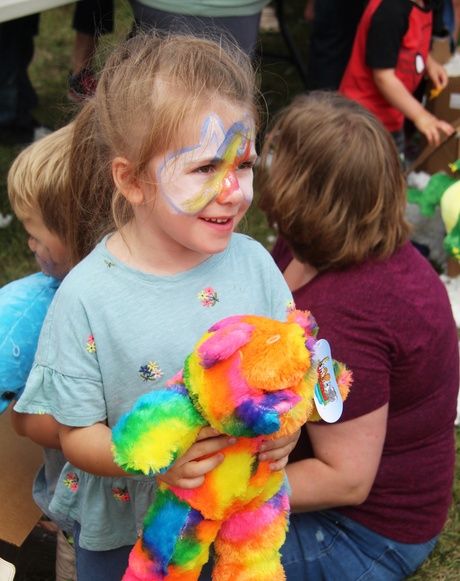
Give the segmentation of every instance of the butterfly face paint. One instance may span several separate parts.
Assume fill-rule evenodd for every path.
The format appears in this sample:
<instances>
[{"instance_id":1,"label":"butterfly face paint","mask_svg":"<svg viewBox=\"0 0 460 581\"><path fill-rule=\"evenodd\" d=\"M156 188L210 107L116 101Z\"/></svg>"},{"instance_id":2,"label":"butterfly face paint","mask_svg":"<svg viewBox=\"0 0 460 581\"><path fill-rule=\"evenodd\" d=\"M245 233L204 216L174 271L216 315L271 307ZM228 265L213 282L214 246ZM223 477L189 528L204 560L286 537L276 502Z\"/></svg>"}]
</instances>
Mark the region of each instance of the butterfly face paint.
<instances>
[{"instance_id":1,"label":"butterfly face paint","mask_svg":"<svg viewBox=\"0 0 460 581\"><path fill-rule=\"evenodd\" d=\"M252 167L256 157L254 143L255 129L249 116L235 122L226 130L224 124L219 116L212 114L205 118L202 124L198 143L167 155L157 167L156 174L158 190L173 210L179 213L190 215L198 214L211 202L219 196L223 200L239 189L248 206L252 199Z\"/></svg>"}]
</instances>

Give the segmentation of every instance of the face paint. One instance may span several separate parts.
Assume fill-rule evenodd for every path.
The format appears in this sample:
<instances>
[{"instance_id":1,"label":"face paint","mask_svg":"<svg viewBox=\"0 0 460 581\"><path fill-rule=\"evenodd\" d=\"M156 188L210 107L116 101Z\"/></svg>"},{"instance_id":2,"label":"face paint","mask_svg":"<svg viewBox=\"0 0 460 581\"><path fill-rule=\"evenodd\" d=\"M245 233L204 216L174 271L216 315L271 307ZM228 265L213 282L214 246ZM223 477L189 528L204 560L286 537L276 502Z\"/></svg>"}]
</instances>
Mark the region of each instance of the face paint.
<instances>
[{"instance_id":1,"label":"face paint","mask_svg":"<svg viewBox=\"0 0 460 581\"><path fill-rule=\"evenodd\" d=\"M159 190L171 207L177 212L191 215L199 213L212 201L220 195L224 198L240 188L237 173L242 164L250 163L251 154L255 158L254 136L255 132L249 116L244 120L235 123L226 131L220 118L216 115L210 115L205 119L201 128L199 143L167 155L163 163L158 166L156 174ZM252 187L250 192L242 192L249 204L252 198Z\"/></svg>"}]
</instances>

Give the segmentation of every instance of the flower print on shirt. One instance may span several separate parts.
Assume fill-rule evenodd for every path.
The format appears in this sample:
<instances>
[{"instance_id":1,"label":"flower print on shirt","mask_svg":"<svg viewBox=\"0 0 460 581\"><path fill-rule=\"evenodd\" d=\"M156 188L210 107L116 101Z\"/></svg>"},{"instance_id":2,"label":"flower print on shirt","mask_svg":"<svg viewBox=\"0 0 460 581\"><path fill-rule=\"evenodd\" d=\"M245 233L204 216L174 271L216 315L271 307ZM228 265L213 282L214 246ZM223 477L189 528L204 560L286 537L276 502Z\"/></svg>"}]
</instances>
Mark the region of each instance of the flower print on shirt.
<instances>
[{"instance_id":1,"label":"flower print on shirt","mask_svg":"<svg viewBox=\"0 0 460 581\"><path fill-rule=\"evenodd\" d=\"M90 353L95 353L96 351L96 347L94 337L93 335L90 335L87 340L86 345L86 350Z\"/></svg>"},{"instance_id":2,"label":"flower print on shirt","mask_svg":"<svg viewBox=\"0 0 460 581\"><path fill-rule=\"evenodd\" d=\"M122 503L126 503L130 502L131 499L128 491L127 488L116 487L112 487L112 494L114 498L118 501Z\"/></svg>"},{"instance_id":3,"label":"flower print on shirt","mask_svg":"<svg viewBox=\"0 0 460 581\"><path fill-rule=\"evenodd\" d=\"M163 372L159 365L156 361L149 361L147 364L143 365L139 368L139 374L141 378L145 381L155 381L163 376Z\"/></svg>"},{"instance_id":4,"label":"flower print on shirt","mask_svg":"<svg viewBox=\"0 0 460 581\"><path fill-rule=\"evenodd\" d=\"M217 293L212 287L206 287L199 292L197 296L200 302L203 307L213 307L219 301Z\"/></svg>"},{"instance_id":5,"label":"flower print on shirt","mask_svg":"<svg viewBox=\"0 0 460 581\"><path fill-rule=\"evenodd\" d=\"M68 472L65 476L63 482L66 487L73 492L77 492L78 490L79 484L79 480L78 475L74 472Z\"/></svg>"}]
</instances>

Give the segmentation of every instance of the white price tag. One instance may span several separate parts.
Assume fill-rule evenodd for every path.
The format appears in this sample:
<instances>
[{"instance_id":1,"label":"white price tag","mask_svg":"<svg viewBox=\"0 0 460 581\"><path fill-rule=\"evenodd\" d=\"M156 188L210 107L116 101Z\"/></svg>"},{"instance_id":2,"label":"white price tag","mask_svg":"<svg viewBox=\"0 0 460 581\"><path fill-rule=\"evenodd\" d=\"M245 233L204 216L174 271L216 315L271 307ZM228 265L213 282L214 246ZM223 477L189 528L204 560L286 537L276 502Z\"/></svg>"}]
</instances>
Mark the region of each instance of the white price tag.
<instances>
[{"instance_id":1,"label":"white price tag","mask_svg":"<svg viewBox=\"0 0 460 581\"><path fill-rule=\"evenodd\" d=\"M325 339L319 339L315 345L313 359L317 367L318 380L314 392L314 399L318 413L322 419L329 423L335 423L340 417L343 410L343 401L336 380L331 352L329 344Z\"/></svg>"}]
</instances>

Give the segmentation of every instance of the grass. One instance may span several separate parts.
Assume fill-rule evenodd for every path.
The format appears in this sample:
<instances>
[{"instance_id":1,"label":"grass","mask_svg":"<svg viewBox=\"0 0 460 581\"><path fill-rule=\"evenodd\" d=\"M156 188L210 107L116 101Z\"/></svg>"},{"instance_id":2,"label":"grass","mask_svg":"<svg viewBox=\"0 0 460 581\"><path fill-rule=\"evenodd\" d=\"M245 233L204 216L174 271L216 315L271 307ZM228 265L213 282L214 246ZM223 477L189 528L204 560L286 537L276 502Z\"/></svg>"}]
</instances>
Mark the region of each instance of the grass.
<instances>
[{"instance_id":1,"label":"grass","mask_svg":"<svg viewBox=\"0 0 460 581\"><path fill-rule=\"evenodd\" d=\"M71 25L73 6L67 6L42 13L39 35L36 40L35 57L30 69L31 78L40 98L40 104L36 111L37 118L43 123L55 129L65 124L72 114L72 110L66 100L66 86L73 40ZM290 101L292 97L305 89L294 64L282 57L288 53L285 44L278 33L262 33L261 38L261 49L264 56L260 70L261 86L266 105L267 116L272 115L277 109ZM448 581L460 578L460 503L459 468L457 468L453 501L447 525L433 554L410 580ZM36 270L34 260L27 248L26 237L19 222L15 218L9 227L0 229L0 286L12 280ZM303 57L307 59L308 26L302 19L304 0L291 0L285 9L288 23ZM101 44L100 55L106 54L110 44L125 36L129 32L131 24L131 14L126 0L117 0L116 27L115 34L105 38ZM10 213L6 189L6 174L9 166L19 151L18 147L8 147L0 143L0 213ZM254 208L249 212L243 228L263 243L268 244L271 233L261 212ZM457 458L460 458L460 441L457 436Z\"/></svg>"}]
</instances>

